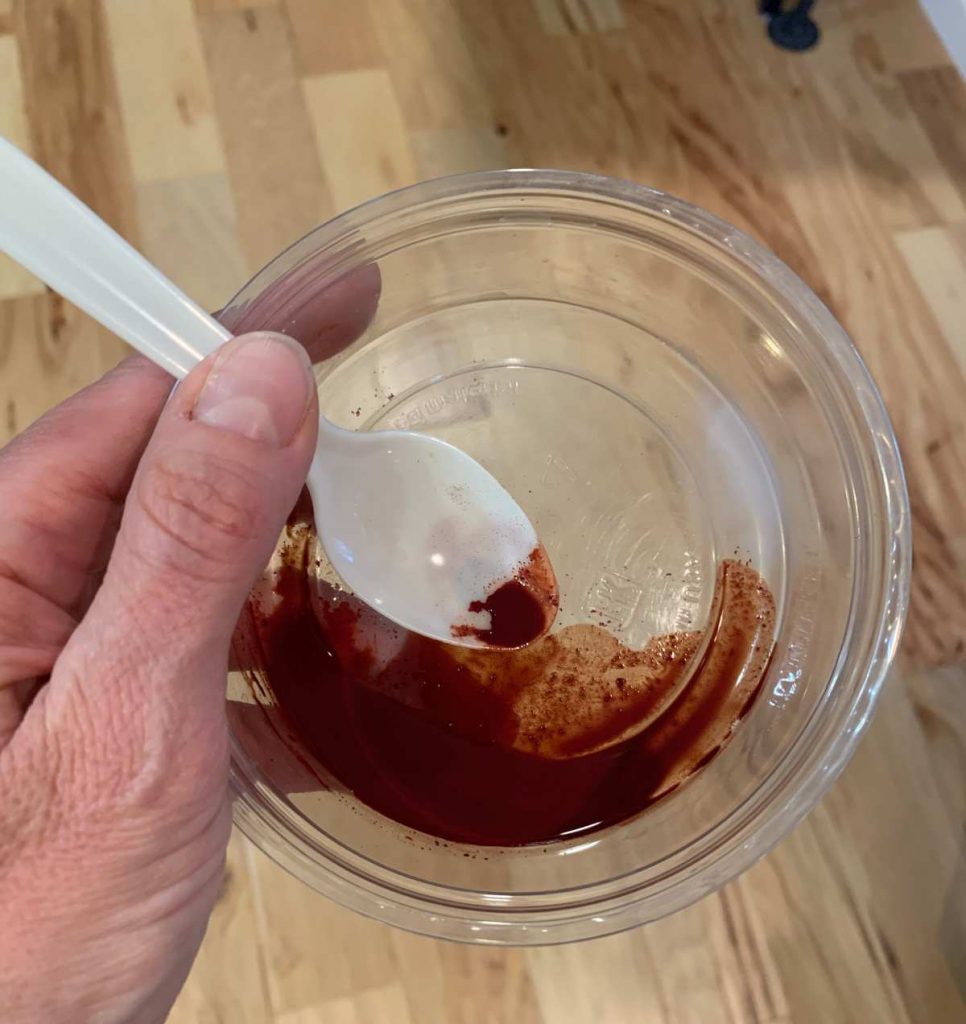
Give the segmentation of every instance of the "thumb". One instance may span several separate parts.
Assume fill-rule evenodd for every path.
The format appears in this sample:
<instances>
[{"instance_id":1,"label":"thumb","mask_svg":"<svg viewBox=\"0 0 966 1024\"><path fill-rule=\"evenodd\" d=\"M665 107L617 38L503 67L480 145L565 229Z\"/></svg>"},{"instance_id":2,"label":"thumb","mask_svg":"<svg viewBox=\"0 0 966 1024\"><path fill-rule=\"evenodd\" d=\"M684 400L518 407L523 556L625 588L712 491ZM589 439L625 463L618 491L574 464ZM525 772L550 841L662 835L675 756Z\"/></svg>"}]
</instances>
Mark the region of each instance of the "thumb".
<instances>
[{"instance_id":1,"label":"thumb","mask_svg":"<svg viewBox=\"0 0 966 1024\"><path fill-rule=\"evenodd\" d=\"M64 654L82 655L71 659L72 675L94 673L102 682L86 679L87 687L113 686L121 692L105 695L147 710L155 703L186 700L221 715L228 643L245 597L267 560L304 481L315 444L317 424L316 386L307 354L298 343L280 334L259 333L239 336L202 363L183 382L166 406L135 474L102 588Z\"/></svg>"}]
</instances>

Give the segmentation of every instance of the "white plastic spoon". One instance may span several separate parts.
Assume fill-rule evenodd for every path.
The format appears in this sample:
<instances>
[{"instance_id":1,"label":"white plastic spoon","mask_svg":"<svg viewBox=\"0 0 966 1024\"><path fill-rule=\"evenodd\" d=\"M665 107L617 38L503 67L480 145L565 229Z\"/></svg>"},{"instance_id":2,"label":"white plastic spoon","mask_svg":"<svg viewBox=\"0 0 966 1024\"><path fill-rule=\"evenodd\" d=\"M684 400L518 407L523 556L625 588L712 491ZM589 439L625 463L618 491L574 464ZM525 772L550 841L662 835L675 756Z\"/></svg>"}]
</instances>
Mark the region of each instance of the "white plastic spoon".
<instances>
[{"instance_id":1,"label":"white plastic spoon","mask_svg":"<svg viewBox=\"0 0 966 1024\"><path fill-rule=\"evenodd\" d=\"M551 625L556 605L556 583L530 520L494 477L469 456L446 442L412 432L355 432L339 428L320 418L318 447L306 481L314 504L318 536L334 569L359 598L407 629L439 640L470 646L502 646L496 623L467 609L524 572L527 592L547 610L544 631ZM70 192L6 140L0 138L0 248L62 295L179 379L232 335L186 296ZM524 571L534 552L539 552L537 573Z\"/></svg>"}]
</instances>

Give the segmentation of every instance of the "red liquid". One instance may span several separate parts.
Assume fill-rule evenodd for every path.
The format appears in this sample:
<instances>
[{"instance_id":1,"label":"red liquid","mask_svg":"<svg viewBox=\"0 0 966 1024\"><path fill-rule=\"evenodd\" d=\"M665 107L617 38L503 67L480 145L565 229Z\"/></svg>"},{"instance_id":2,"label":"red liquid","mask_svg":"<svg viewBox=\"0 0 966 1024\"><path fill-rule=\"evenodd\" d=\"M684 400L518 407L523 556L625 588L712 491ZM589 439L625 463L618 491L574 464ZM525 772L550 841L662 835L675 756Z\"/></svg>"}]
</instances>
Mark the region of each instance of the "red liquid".
<instances>
[{"instance_id":1,"label":"red liquid","mask_svg":"<svg viewBox=\"0 0 966 1024\"><path fill-rule=\"evenodd\" d=\"M597 626L569 627L519 651L465 651L409 634L394 657L381 668L359 639L359 610L350 602L335 600L318 620L312 607L304 539L292 547L293 563L282 569L274 586L281 603L270 614L252 613L262 673L301 749L367 805L409 827L447 839L480 845L515 845L546 842L624 821L672 789L714 756L755 696L771 650L775 609L770 592L754 571L733 561L722 564L712 636L688 632L654 639L644 651L630 651Z\"/></svg>"}]
</instances>

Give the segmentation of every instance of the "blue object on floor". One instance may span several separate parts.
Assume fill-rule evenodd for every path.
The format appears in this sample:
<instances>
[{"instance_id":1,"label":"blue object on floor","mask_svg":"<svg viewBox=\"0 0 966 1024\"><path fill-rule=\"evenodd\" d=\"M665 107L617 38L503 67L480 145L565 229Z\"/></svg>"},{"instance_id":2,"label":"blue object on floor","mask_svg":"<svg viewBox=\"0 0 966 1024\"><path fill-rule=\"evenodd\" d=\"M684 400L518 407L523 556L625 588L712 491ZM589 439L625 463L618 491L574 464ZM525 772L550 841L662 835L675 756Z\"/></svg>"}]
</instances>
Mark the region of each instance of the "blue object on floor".
<instances>
[{"instance_id":1,"label":"blue object on floor","mask_svg":"<svg viewBox=\"0 0 966 1024\"><path fill-rule=\"evenodd\" d=\"M768 19L767 30L769 37L777 45L790 51L802 51L810 49L818 42L820 35L819 28L809 14L815 0L801 0L793 7L783 11L782 0L760 0L759 11Z\"/></svg>"}]
</instances>

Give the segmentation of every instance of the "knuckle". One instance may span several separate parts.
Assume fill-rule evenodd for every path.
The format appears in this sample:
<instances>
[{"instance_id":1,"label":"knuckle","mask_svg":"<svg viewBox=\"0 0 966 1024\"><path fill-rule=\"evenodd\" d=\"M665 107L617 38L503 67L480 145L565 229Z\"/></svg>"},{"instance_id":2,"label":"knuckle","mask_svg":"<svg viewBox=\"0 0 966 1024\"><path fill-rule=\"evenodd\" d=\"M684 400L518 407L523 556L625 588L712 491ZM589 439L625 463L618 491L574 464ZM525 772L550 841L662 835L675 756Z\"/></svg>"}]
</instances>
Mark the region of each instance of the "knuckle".
<instances>
[{"instance_id":1,"label":"knuckle","mask_svg":"<svg viewBox=\"0 0 966 1024\"><path fill-rule=\"evenodd\" d=\"M219 577L222 569L234 564L237 550L260 535L262 523L260 508L261 483L249 466L201 452L180 450L161 454L147 465L138 482L135 497L139 509L161 537L163 543L150 545L154 557L180 573Z\"/></svg>"}]
</instances>

